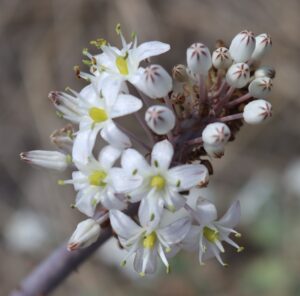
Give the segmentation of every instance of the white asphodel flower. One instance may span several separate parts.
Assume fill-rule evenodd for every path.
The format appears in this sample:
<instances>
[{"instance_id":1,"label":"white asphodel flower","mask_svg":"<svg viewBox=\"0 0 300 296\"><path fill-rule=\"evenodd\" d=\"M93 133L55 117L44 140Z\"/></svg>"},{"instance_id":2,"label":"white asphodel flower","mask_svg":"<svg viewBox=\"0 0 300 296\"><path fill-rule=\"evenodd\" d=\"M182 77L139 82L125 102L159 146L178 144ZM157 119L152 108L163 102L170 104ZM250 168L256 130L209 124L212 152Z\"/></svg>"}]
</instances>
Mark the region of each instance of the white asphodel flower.
<instances>
[{"instance_id":1,"label":"white asphodel flower","mask_svg":"<svg viewBox=\"0 0 300 296\"><path fill-rule=\"evenodd\" d=\"M212 55L212 60L213 66L217 69L226 69L230 66L231 66L233 61L231 57L228 49L224 47L220 47L215 50Z\"/></svg>"},{"instance_id":2,"label":"white asphodel flower","mask_svg":"<svg viewBox=\"0 0 300 296\"><path fill-rule=\"evenodd\" d=\"M273 85L272 79L268 77L260 77L253 80L252 81L249 85L248 87L249 93L252 97L257 98L266 98L270 93L272 89Z\"/></svg>"},{"instance_id":3,"label":"white asphodel flower","mask_svg":"<svg viewBox=\"0 0 300 296\"><path fill-rule=\"evenodd\" d=\"M20 153L20 158L27 163L42 167L44 168L51 169L59 171L64 171L68 166L72 165L72 158L70 154L63 153L58 151L57 151L35 150L31 151L25 152Z\"/></svg>"},{"instance_id":4,"label":"white asphodel flower","mask_svg":"<svg viewBox=\"0 0 300 296\"><path fill-rule=\"evenodd\" d=\"M118 192L122 192L125 187L130 197L128 201L135 202L142 200L140 207L152 227L155 227L160 221L162 211L164 207L171 211L174 211L182 207L185 203L185 199L179 192L187 190L197 185L202 186L208 183L208 170L204 165L196 164L188 164L170 167L174 152L172 144L168 140L164 140L154 145L151 155L151 164L149 165L145 158L137 151L133 149L129 149L125 150L122 156L121 161L122 168L115 169L112 180L115 187ZM143 181L138 185L131 183L135 187L130 190L128 180L134 176L140 176Z\"/></svg>"},{"instance_id":5,"label":"white asphodel flower","mask_svg":"<svg viewBox=\"0 0 300 296\"><path fill-rule=\"evenodd\" d=\"M74 232L69 240L67 248L69 251L73 251L78 249L87 247L94 243L98 238L100 234L101 230L101 228L99 224L93 219L86 219L78 224Z\"/></svg>"},{"instance_id":6,"label":"white asphodel flower","mask_svg":"<svg viewBox=\"0 0 300 296\"><path fill-rule=\"evenodd\" d=\"M117 80L128 81L138 87L141 85L141 75L143 75L143 68L139 66L142 61L154 56L162 54L166 52L170 49L170 45L159 41L153 41L147 42L137 45L137 37L135 34L133 42L127 43L121 31L120 25L117 25L116 31L120 35L122 43L122 50L105 43L101 47L103 53L92 57L96 62L98 73L93 73L100 76L105 73ZM147 88L144 84L144 89Z\"/></svg>"},{"instance_id":7,"label":"white asphodel flower","mask_svg":"<svg viewBox=\"0 0 300 296\"><path fill-rule=\"evenodd\" d=\"M254 35L251 31L245 30L236 35L233 39L229 48L229 50L230 54L234 61L238 63L242 62L246 62L250 59L255 48L256 41Z\"/></svg>"},{"instance_id":8,"label":"white asphodel flower","mask_svg":"<svg viewBox=\"0 0 300 296\"><path fill-rule=\"evenodd\" d=\"M226 74L226 80L229 85L236 88L242 88L249 82L250 78L250 71L249 66L245 63L236 63L238 64L233 64L228 70Z\"/></svg>"},{"instance_id":9,"label":"white asphodel flower","mask_svg":"<svg viewBox=\"0 0 300 296\"><path fill-rule=\"evenodd\" d=\"M230 137L231 133L229 127L225 124L220 122L216 122L214 123L208 124L205 128L202 133L202 138L203 142L209 145L216 145L223 144L223 145L227 143Z\"/></svg>"},{"instance_id":10,"label":"white asphodel flower","mask_svg":"<svg viewBox=\"0 0 300 296\"><path fill-rule=\"evenodd\" d=\"M219 254L225 252L222 241L226 242L236 248L238 252L242 251L244 247L241 247L230 238L230 234L235 234L236 237L240 237L239 233L233 229L240 221L240 205L239 201L234 202L221 219L217 220L217 211L214 205L210 202L206 200L199 200L196 204L194 209L190 208L190 212L194 219L194 221L189 232L182 243L182 247L187 250L193 251L198 250L199 254L199 261L202 266L203 262L211 258L215 257L222 265L226 265Z\"/></svg>"},{"instance_id":11,"label":"white asphodel flower","mask_svg":"<svg viewBox=\"0 0 300 296\"><path fill-rule=\"evenodd\" d=\"M168 108L164 106L160 105L155 105L150 107L149 107L145 113L145 120L147 124L153 132L159 135L163 135L166 134L174 128L176 119L174 113Z\"/></svg>"},{"instance_id":12,"label":"white asphodel flower","mask_svg":"<svg viewBox=\"0 0 300 296\"><path fill-rule=\"evenodd\" d=\"M244 107L243 116L246 123L251 124L258 124L264 121L268 118L272 116L272 106L268 101L261 99L257 100L255 100L249 103Z\"/></svg>"},{"instance_id":13,"label":"white asphodel flower","mask_svg":"<svg viewBox=\"0 0 300 296\"><path fill-rule=\"evenodd\" d=\"M209 50L204 44L200 43L194 43L188 48L186 53L187 59L187 64L190 71L195 75L204 75L204 76L208 75L208 72L212 65L212 61L210 52Z\"/></svg>"},{"instance_id":14,"label":"white asphodel flower","mask_svg":"<svg viewBox=\"0 0 300 296\"><path fill-rule=\"evenodd\" d=\"M119 93L121 86L121 82L109 79L98 79L97 84L91 84L82 89L80 93L73 92L74 96L61 92L51 92L49 96L58 110L62 115L65 118L79 124L79 131L76 136L73 148L73 155L74 162L86 162L94 146L97 134L100 132L103 139L113 146L120 148L127 148L131 146L130 139L114 124L113 119L127 115L135 112L142 107L142 102L137 98L128 94Z\"/></svg>"},{"instance_id":15,"label":"white asphodel flower","mask_svg":"<svg viewBox=\"0 0 300 296\"><path fill-rule=\"evenodd\" d=\"M124 266L127 260L130 256L135 255L134 260L134 270L144 277L147 274L152 274L156 271L158 258L160 258L163 263L166 267L167 273L170 270L168 261L165 254L168 253L172 250L173 245L179 244L184 238L190 229L190 219L187 217L179 219L175 222L163 227L157 227L156 229L148 228L147 221L140 208L139 213L139 218L140 226L129 217L120 211L116 210L110 210L110 219L111 225L117 235L122 246L128 251L128 254L120 264Z\"/></svg>"},{"instance_id":16,"label":"white asphodel flower","mask_svg":"<svg viewBox=\"0 0 300 296\"><path fill-rule=\"evenodd\" d=\"M101 205L107 209L123 209L126 207L126 203L123 197L118 195L115 190L111 180L114 170L112 167L118 158L120 157L121 151L111 146L106 146L100 151L98 161L91 156L90 155L88 163L83 164L75 163L79 170L72 173L72 180L58 181L62 184L73 184L74 188L77 192L75 207L80 211L88 216L92 217L98 204L101 203ZM132 177L128 178L127 182L136 184L136 178Z\"/></svg>"}]
</instances>

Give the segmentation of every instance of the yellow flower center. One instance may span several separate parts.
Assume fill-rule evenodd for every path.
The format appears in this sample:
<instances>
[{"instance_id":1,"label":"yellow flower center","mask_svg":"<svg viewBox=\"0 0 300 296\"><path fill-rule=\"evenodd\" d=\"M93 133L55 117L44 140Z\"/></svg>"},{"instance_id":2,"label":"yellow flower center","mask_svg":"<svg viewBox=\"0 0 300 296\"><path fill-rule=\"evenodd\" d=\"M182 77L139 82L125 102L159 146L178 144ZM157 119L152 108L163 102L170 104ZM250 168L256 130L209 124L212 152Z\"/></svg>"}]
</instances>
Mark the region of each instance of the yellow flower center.
<instances>
[{"instance_id":1,"label":"yellow flower center","mask_svg":"<svg viewBox=\"0 0 300 296\"><path fill-rule=\"evenodd\" d=\"M209 242L214 243L218 240L219 240L219 235L218 231L215 230L205 226L203 230L203 234L204 236Z\"/></svg>"},{"instance_id":2,"label":"yellow flower center","mask_svg":"<svg viewBox=\"0 0 300 296\"><path fill-rule=\"evenodd\" d=\"M93 107L89 109L89 115L95 123L98 123L106 121L108 118L108 116L105 110L101 108Z\"/></svg>"},{"instance_id":3,"label":"yellow flower center","mask_svg":"<svg viewBox=\"0 0 300 296\"><path fill-rule=\"evenodd\" d=\"M162 176L158 175L152 177L150 182L150 186L155 188L159 190L163 189L165 185L166 181L165 180Z\"/></svg>"},{"instance_id":4,"label":"yellow flower center","mask_svg":"<svg viewBox=\"0 0 300 296\"><path fill-rule=\"evenodd\" d=\"M144 237L143 242L143 246L144 248L153 249L155 245L157 238L156 234L157 233L153 232L152 233Z\"/></svg>"},{"instance_id":5,"label":"yellow flower center","mask_svg":"<svg viewBox=\"0 0 300 296\"><path fill-rule=\"evenodd\" d=\"M104 178L105 179L107 175L106 172L102 171L94 171L89 177L89 181L90 185L99 186L103 187L106 186L106 182L104 182Z\"/></svg>"},{"instance_id":6,"label":"yellow flower center","mask_svg":"<svg viewBox=\"0 0 300 296\"><path fill-rule=\"evenodd\" d=\"M116 65L120 73L120 74L124 75L128 75L129 73L128 68L128 64L125 57L119 56L116 59Z\"/></svg>"}]
</instances>

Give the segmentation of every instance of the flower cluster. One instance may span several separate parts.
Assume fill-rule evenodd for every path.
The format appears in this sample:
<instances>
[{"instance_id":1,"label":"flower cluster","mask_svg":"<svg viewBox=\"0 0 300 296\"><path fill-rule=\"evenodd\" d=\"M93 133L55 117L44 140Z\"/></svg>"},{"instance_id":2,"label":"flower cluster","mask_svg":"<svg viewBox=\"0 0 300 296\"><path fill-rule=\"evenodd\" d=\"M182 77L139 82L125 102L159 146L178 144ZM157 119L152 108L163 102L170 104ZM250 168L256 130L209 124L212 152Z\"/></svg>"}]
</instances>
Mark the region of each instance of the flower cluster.
<instances>
[{"instance_id":1,"label":"flower cluster","mask_svg":"<svg viewBox=\"0 0 300 296\"><path fill-rule=\"evenodd\" d=\"M270 49L272 44L270 36L266 34L255 36L252 32L245 30L236 35L227 48L223 41L218 41L212 54L203 43L194 43L186 50L186 65L175 65L171 75L161 65L151 64L149 58L168 52L170 45L156 41L146 42L138 45L136 34L132 34L132 41L126 41L119 25L115 29L121 39L122 45L121 49L111 45L103 38L91 42L101 53L93 54L84 48L85 63L90 69L85 73L79 67L75 67L76 75L89 83L79 92L68 88L66 92L52 91L49 96L59 116L71 122L51 135L51 140L57 147L57 151L44 151L38 150L22 153L21 158L29 163L60 171L70 168L74 169L70 180L60 180L59 184L72 184L77 194L73 207L88 216L87 220L79 223L68 244L69 251L88 246L97 240L103 227L112 227L121 246L128 251L128 255L121 263L126 264L127 258L134 255L134 268L141 276L156 272L159 257L169 272L168 259L182 249L198 252L200 265L212 256L225 265L220 255L224 250L224 241L241 251L242 247L232 240L231 235L241 236L235 229L240 219L240 203L235 201L222 218L218 219L216 207L199 195L199 188L206 187L213 172L211 159L223 157L227 142L234 140L243 123L258 124L271 116L271 104L264 99L270 94L275 71L271 66L261 65L261 60ZM138 125L144 132L144 137L139 137L119 123L118 118L132 114ZM97 138L103 145L98 153Z\"/></svg>"}]
</instances>

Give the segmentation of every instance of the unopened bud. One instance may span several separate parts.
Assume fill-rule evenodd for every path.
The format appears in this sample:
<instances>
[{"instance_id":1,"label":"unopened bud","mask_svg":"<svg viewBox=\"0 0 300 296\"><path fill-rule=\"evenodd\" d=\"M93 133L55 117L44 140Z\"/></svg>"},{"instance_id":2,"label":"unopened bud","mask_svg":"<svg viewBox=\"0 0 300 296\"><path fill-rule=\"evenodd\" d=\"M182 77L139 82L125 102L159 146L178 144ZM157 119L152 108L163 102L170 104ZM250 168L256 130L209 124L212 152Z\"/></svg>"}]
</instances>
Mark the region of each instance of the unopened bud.
<instances>
[{"instance_id":1,"label":"unopened bud","mask_svg":"<svg viewBox=\"0 0 300 296\"><path fill-rule=\"evenodd\" d=\"M249 124L258 124L262 122L268 118L271 117L272 113L272 107L270 103L262 99L261 99L250 102L246 105L244 109L243 116L245 121Z\"/></svg>"},{"instance_id":2,"label":"unopened bud","mask_svg":"<svg viewBox=\"0 0 300 296\"><path fill-rule=\"evenodd\" d=\"M270 35L264 33L255 37L256 41L256 43L255 48L252 54L251 59L253 61L260 61L265 55L265 54L269 52L272 47L272 41Z\"/></svg>"},{"instance_id":3,"label":"unopened bud","mask_svg":"<svg viewBox=\"0 0 300 296\"><path fill-rule=\"evenodd\" d=\"M203 142L209 145L218 145L222 144L223 145L228 142L229 139L231 134L229 127L225 124L220 122L216 122L214 123L208 124L205 128L202 133L202 138Z\"/></svg>"},{"instance_id":4,"label":"unopened bud","mask_svg":"<svg viewBox=\"0 0 300 296\"><path fill-rule=\"evenodd\" d=\"M272 80L271 78L267 77L260 77L262 78L257 78L252 81L249 85L248 89L251 96L255 98L259 98L263 97L264 98L268 96L271 91L273 85Z\"/></svg>"},{"instance_id":5,"label":"unopened bud","mask_svg":"<svg viewBox=\"0 0 300 296\"><path fill-rule=\"evenodd\" d=\"M210 68L211 68L212 64L211 55L209 50L204 44L200 43L193 43L187 50L187 63L188 67L191 71L194 74L207 75Z\"/></svg>"},{"instance_id":6,"label":"unopened bud","mask_svg":"<svg viewBox=\"0 0 300 296\"><path fill-rule=\"evenodd\" d=\"M159 135L163 135L168 133L168 132L174 128L175 124L175 116L173 112L168 108L164 106L159 105L155 105L148 108L145 114L145 120L147 124L153 132Z\"/></svg>"},{"instance_id":7,"label":"unopened bud","mask_svg":"<svg viewBox=\"0 0 300 296\"><path fill-rule=\"evenodd\" d=\"M220 47L215 50L212 55L212 60L213 66L217 69L227 69L232 63L233 62L228 49L224 47Z\"/></svg>"},{"instance_id":8,"label":"unopened bud","mask_svg":"<svg viewBox=\"0 0 300 296\"><path fill-rule=\"evenodd\" d=\"M174 67L172 71L172 75L175 80L179 82L187 82L189 79L189 77L186 70L186 66L179 64Z\"/></svg>"},{"instance_id":9,"label":"unopened bud","mask_svg":"<svg viewBox=\"0 0 300 296\"><path fill-rule=\"evenodd\" d=\"M63 171L72 163L72 159L70 155L69 154L65 154L57 151L35 150L27 152L22 152L20 155L21 159L30 164L36 165L42 167L59 171Z\"/></svg>"},{"instance_id":10,"label":"unopened bud","mask_svg":"<svg viewBox=\"0 0 300 296\"><path fill-rule=\"evenodd\" d=\"M223 144L216 145L212 145L204 143L203 146L205 150L208 155L214 158L220 158L224 155L225 147Z\"/></svg>"},{"instance_id":11,"label":"unopened bud","mask_svg":"<svg viewBox=\"0 0 300 296\"><path fill-rule=\"evenodd\" d=\"M77 226L68 243L67 249L70 251L73 251L78 249L87 247L94 243L98 238L100 234L101 230L100 226L95 220L91 219L87 219L79 223Z\"/></svg>"},{"instance_id":12,"label":"unopened bud","mask_svg":"<svg viewBox=\"0 0 300 296\"><path fill-rule=\"evenodd\" d=\"M243 88L249 82L250 78L250 71L249 66L245 63L236 63L238 64L233 64L228 70L226 76L226 80L229 85L236 88Z\"/></svg>"},{"instance_id":13,"label":"unopened bud","mask_svg":"<svg viewBox=\"0 0 300 296\"><path fill-rule=\"evenodd\" d=\"M245 30L238 34L234 37L229 48L229 51L231 56L235 62L246 62L250 59L255 48L255 44L256 42L254 36L254 35L251 31Z\"/></svg>"},{"instance_id":14,"label":"unopened bud","mask_svg":"<svg viewBox=\"0 0 300 296\"><path fill-rule=\"evenodd\" d=\"M164 97L171 91L172 87L172 79L171 77L164 68L159 65L152 65L144 69L140 79L137 83L136 86L144 93L151 98L155 99L156 98L160 98Z\"/></svg>"},{"instance_id":15,"label":"unopened bud","mask_svg":"<svg viewBox=\"0 0 300 296\"><path fill-rule=\"evenodd\" d=\"M260 67L256 70L254 74L255 78L264 77L275 78L276 73L275 69L271 66L262 66Z\"/></svg>"},{"instance_id":16,"label":"unopened bud","mask_svg":"<svg viewBox=\"0 0 300 296\"><path fill-rule=\"evenodd\" d=\"M52 143L58 147L60 149L69 153L73 152L72 151L74 136L74 130L72 125L70 124L69 124L63 128L56 130L50 135L50 139Z\"/></svg>"}]
</instances>

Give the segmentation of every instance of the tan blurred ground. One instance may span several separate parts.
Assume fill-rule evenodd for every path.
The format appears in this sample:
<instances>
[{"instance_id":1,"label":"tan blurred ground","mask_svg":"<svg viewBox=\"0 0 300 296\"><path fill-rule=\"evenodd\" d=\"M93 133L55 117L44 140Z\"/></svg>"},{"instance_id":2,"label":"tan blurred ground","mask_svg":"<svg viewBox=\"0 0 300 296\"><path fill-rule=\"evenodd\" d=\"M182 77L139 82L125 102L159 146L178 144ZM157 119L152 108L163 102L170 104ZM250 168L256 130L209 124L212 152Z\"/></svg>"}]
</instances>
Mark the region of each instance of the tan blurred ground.
<instances>
[{"instance_id":1,"label":"tan blurred ground","mask_svg":"<svg viewBox=\"0 0 300 296\"><path fill-rule=\"evenodd\" d=\"M243 243L247 249L241 256L229 252L229 269L222 268L210 261L205 268L198 267L196 255L183 255L174 261L173 274L167 277L163 274L152 282L143 280L138 284L129 280L111 268L94 259L89 261L67 280L53 295L154 295L266 295L300 295L299 275L300 231L299 204L295 195L288 195L282 179L283 172L294 159L300 156L300 97L299 52L300 2L296 0L283 1L265 0L241 1L219 1L175 0L171 1L115 0L43 0L0 0L0 6L0 170L0 259L0 295L6 295L11 288L49 252L71 233L82 216L68 207L75 196L71 188L60 187L56 185L57 178L68 178L68 174L57 176L44 171L29 167L19 161L18 154L22 151L40 148L45 149L52 148L47 136L65 123L57 118L47 96L49 91L54 89L63 90L67 85L79 90L84 84L75 78L72 68L82 60L81 51L92 39L103 37L118 45L119 40L114 32L115 24L120 22L125 32L137 31L140 40L160 40L171 44L172 51L158 60L169 70L175 63L185 63L185 48L195 41L200 41L212 48L215 40L221 38L228 42L236 33L246 28L258 33L268 32L272 35L274 47L265 62L274 65L277 71L274 90L271 99L275 109L273 119L269 123L258 127L245 127L235 142L228 146L226 157L215 163L215 173L212 184L217 195L215 199L220 208L224 209L250 178L258 177L264 182L264 171L273 181L269 183L262 183L262 187L271 186L272 198L251 222L242 227ZM30 209L47 219L47 243L36 252L24 254L13 250L6 243L3 234L9 220L19 209ZM256 193L254 184L253 200L261 198Z\"/></svg>"}]
</instances>

